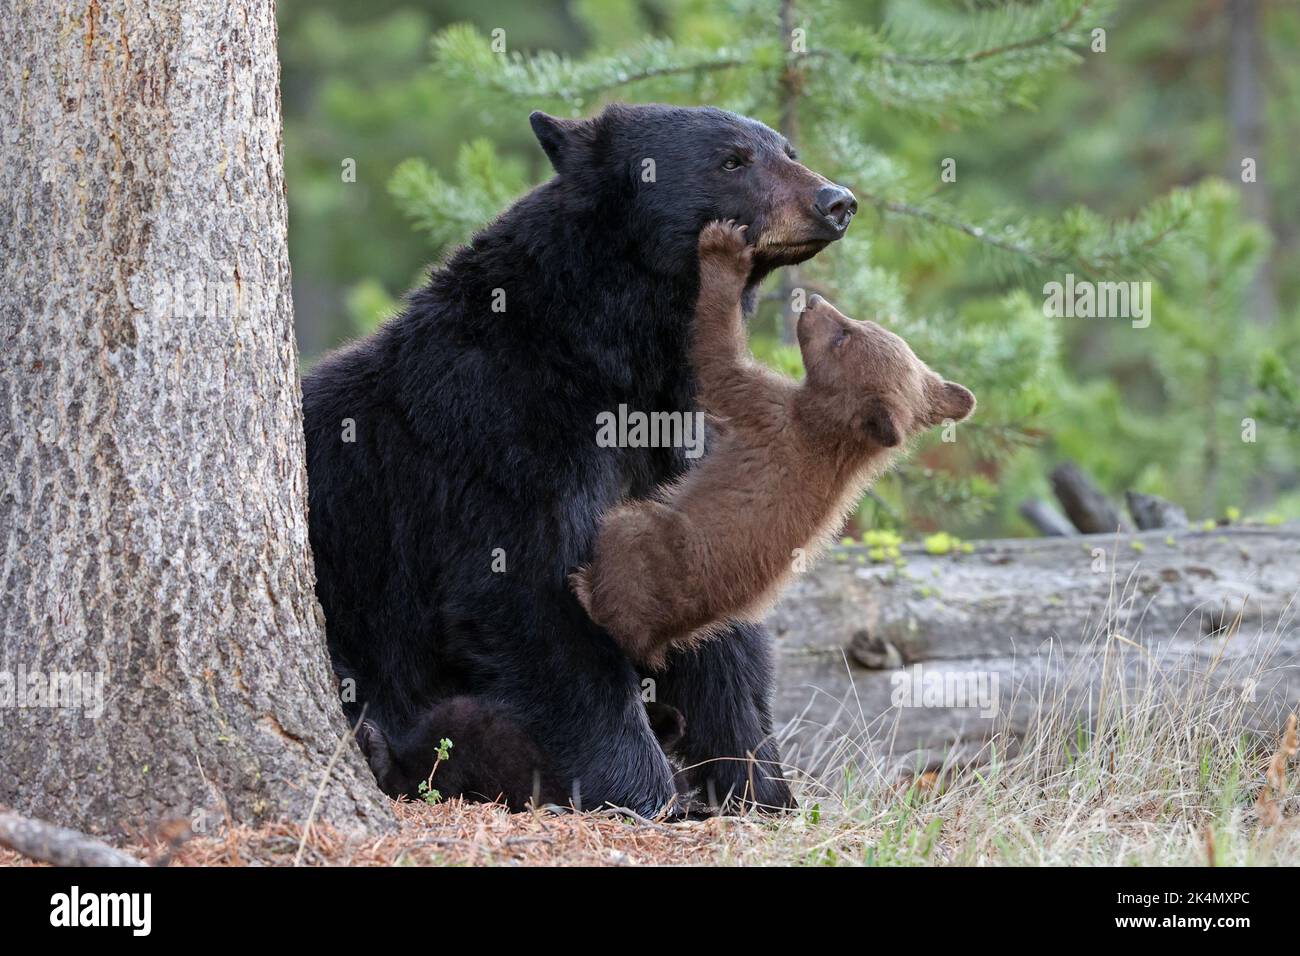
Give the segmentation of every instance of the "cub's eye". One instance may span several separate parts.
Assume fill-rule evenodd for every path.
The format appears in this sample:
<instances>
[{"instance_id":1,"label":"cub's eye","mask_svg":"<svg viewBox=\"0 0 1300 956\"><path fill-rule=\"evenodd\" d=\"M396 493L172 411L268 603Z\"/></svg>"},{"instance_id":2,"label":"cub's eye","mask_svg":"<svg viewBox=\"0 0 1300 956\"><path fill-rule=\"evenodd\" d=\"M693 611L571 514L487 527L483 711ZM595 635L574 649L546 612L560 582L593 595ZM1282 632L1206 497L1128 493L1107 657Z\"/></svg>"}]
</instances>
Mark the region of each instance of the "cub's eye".
<instances>
[{"instance_id":1,"label":"cub's eye","mask_svg":"<svg viewBox=\"0 0 1300 956\"><path fill-rule=\"evenodd\" d=\"M744 163L739 157L731 156L724 161L722 168L727 171L735 171L743 167Z\"/></svg>"},{"instance_id":2,"label":"cub's eye","mask_svg":"<svg viewBox=\"0 0 1300 956\"><path fill-rule=\"evenodd\" d=\"M832 348L840 348L844 343L848 341L850 334L848 330L840 327L832 341Z\"/></svg>"}]
</instances>

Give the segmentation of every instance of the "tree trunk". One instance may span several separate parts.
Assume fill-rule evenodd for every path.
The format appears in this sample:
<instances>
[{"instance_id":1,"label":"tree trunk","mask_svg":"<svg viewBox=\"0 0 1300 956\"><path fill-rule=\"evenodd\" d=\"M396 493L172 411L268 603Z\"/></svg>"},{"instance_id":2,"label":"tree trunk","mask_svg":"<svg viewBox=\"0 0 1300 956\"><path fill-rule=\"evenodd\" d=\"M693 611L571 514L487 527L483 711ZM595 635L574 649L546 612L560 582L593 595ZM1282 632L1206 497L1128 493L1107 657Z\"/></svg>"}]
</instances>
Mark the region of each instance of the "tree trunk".
<instances>
[{"instance_id":1,"label":"tree trunk","mask_svg":"<svg viewBox=\"0 0 1300 956\"><path fill-rule=\"evenodd\" d=\"M317 820L385 826L389 812L346 732L326 652L308 542L300 391L292 326L273 0L192 3L187 0L15 0L0 22L5 52L0 122L5 188L0 213L0 452L2 480L0 598L0 804L91 832L121 832L184 816L197 828L273 819L305 821L322 784Z\"/></svg>"},{"instance_id":2,"label":"tree trunk","mask_svg":"<svg viewBox=\"0 0 1300 956\"><path fill-rule=\"evenodd\" d=\"M1226 7L1227 25L1227 96L1229 147L1226 174L1229 181L1238 183L1241 190L1243 207L1249 217L1269 228L1271 219L1270 196L1268 185L1271 174L1267 168L1257 169L1257 179L1250 183L1242 182L1242 159L1249 157L1262 167L1266 142L1267 93L1261 78L1265 67L1261 28L1262 4L1257 0L1228 0ZM1252 279L1250 292L1251 312L1257 322L1268 325L1276 321L1277 305L1271 253Z\"/></svg>"}]
</instances>

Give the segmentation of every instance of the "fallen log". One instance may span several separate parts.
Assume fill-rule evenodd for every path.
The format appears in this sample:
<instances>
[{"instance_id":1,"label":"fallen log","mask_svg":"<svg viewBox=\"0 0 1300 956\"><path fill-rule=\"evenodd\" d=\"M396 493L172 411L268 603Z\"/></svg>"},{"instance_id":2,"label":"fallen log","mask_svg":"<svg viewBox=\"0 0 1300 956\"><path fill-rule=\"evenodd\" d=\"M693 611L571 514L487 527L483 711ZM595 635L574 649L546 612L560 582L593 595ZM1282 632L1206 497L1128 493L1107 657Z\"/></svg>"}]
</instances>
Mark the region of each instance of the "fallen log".
<instances>
[{"instance_id":1,"label":"fallen log","mask_svg":"<svg viewBox=\"0 0 1300 956\"><path fill-rule=\"evenodd\" d=\"M1048 477L1054 493L1066 514L1077 529L1086 534L1106 534L1130 530L1130 526L1119 511L1083 471L1075 463L1067 461L1057 466Z\"/></svg>"},{"instance_id":2,"label":"fallen log","mask_svg":"<svg viewBox=\"0 0 1300 956\"><path fill-rule=\"evenodd\" d=\"M0 812L0 844L32 859L60 866L137 867L147 865L134 857L80 832L7 812Z\"/></svg>"},{"instance_id":3,"label":"fallen log","mask_svg":"<svg viewBox=\"0 0 1300 956\"><path fill-rule=\"evenodd\" d=\"M1030 499L1022 503L1018 510L1021 516L1043 535L1068 537L1078 535L1077 531L1067 518L1041 499Z\"/></svg>"},{"instance_id":4,"label":"fallen log","mask_svg":"<svg viewBox=\"0 0 1300 956\"><path fill-rule=\"evenodd\" d=\"M1179 506L1162 498L1129 490L1126 494L1126 501L1129 512L1140 530L1169 529L1185 529L1191 526L1185 511Z\"/></svg>"},{"instance_id":5,"label":"fallen log","mask_svg":"<svg viewBox=\"0 0 1300 956\"><path fill-rule=\"evenodd\" d=\"M1013 734L1024 730L1052 682L1072 668L1096 668L1100 647L1144 667L1154 664L1171 673L1213 660L1216 683L1228 694L1247 693L1261 734L1276 734L1278 715L1300 703L1300 527L1245 527L974 542L969 553L928 554L919 546L903 546L901 565L873 561L862 547L839 548L794 581L768 620L777 642L778 691L775 711L799 743L841 734L855 735L876 751L934 754L956 746L979 747L996 724L975 705L897 706L910 671L998 680L1002 696L998 721ZM1096 674L1085 675L1077 691L1095 690Z\"/></svg>"}]
</instances>

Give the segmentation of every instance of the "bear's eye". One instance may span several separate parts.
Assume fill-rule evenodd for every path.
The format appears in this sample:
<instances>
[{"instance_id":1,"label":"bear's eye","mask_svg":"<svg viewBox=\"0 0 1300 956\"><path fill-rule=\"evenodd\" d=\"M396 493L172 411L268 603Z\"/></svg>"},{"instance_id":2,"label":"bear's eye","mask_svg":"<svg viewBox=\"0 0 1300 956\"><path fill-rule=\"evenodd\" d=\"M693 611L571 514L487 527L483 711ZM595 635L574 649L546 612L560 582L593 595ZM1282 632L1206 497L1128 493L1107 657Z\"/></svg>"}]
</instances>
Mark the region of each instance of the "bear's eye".
<instances>
[{"instance_id":1,"label":"bear's eye","mask_svg":"<svg viewBox=\"0 0 1300 956\"><path fill-rule=\"evenodd\" d=\"M832 341L832 347L837 348L841 347L849 339L850 335L849 331L845 328L840 328Z\"/></svg>"},{"instance_id":2,"label":"bear's eye","mask_svg":"<svg viewBox=\"0 0 1300 956\"><path fill-rule=\"evenodd\" d=\"M727 158L723 163L722 168L727 171L734 171L742 168L744 164L741 158L733 155Z\"/></svg>"}]
</instances>

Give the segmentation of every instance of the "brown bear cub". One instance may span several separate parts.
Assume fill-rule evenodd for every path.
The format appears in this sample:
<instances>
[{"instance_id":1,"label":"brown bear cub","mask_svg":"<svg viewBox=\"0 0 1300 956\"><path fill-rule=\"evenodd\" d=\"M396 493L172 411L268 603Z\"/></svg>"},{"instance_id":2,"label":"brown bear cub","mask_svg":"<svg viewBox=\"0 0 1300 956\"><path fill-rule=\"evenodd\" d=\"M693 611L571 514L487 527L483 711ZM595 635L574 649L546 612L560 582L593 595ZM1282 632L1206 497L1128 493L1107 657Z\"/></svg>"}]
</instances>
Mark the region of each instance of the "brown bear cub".
<instances>
[{"instance_id":1,"label":"brown bear cub","mask_svg":"<svg viewBox=\"0 0 1300 956\"><path fill-rule=\"evenodd\" d=\"M850 320L817 295L798 319L797 334L807 376L799 384L753 361L747 350L740 302L754 256L742 226L717 221L704 228L699 239L700 291L696 309L692 355L699 404L719 425L707 457L678 481L660 488L653 499L626 501L603 515L592 562L570 577L575 593L593 621L609 632L635 662L658 668L671 648L706 638L732 620L758 620L772 605L799 557L814 558L903 442L932 426L969 417L975 406L974 395L961 385L943 380L916 357L904 340L874 323Z\"/></svg>"}]
</instances>

